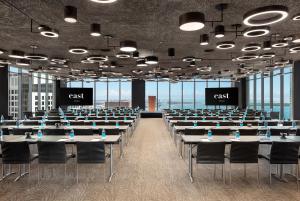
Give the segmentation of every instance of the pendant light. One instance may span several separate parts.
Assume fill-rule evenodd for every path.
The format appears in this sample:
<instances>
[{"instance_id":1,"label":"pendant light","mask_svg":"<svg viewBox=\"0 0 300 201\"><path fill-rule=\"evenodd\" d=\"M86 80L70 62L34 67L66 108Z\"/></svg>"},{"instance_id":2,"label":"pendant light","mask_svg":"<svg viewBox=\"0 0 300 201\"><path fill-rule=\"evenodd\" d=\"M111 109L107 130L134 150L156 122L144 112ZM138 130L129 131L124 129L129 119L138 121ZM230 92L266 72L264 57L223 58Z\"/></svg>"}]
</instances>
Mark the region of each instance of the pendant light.
<instances>
[{"instance_id":1,"label":"pendant light","mask_svg":"<svg viewBox=\"0 0 300 201\"><path fill-rule=\"evenodd\" d=\"M64 18L65 22L72 23L76 23L77 21L77 8L72 6L65 6L64 11Z\"/></svg>"},{"instance_id":2,"label":"pendant light","mask_svg":"<svg viewBox=\"0 0 300 201\"><path fill-rule=\"evenodd\" d=\"M209 38L208 34L201 34L200 37L200 45L204 46L209 44Z\"/></svg>"},{"instance_id":3,"label":"pendant light","mask_svg":"<svg viewBox=\"0 0 300 201\"><path fill-rule=\"evenodd\" d=\"M271 50L272 47L271 42L272 41L264 41L263 44L263 50Z\"/></svg>"},{"instance_id":4,"label":"pendant light","mask_svg":"<svg viewBox=\"0 0 300 201\"><path fill-rule=\"evenodd\" d=\"M147 58L146 56L146 60L145 63L151 65L159 64L158 63L158 57L156 56L148 56Z\"/></svg>"},{"instance_id":5,"label":"pendant light","mask_svg":"<svg viewBox=\"0 0 300 201\"><path fill-rule=\"evenodd\" d=\"M225 27L223 25L219 25L215 27L215 37L217 38L221 38L225 36Z\"/></svg>"},{"instance_id":6,"label":"pendant light","mask_svg":"<svg viewBox=\"0 0 300 201\"><path fill-rule=\"evenodd\" d=\"M9 57L13 58L20 59L24 58L25 54L23 51L15 50L11 50L8 56Z\"/></svg>"},{"instance_id":7,"label":"pendant light","mask_svg":"<svg viewBox=\"0 0 300 201\"><path fill-rule=\"evenodd\" d=\"M179 28L183 31L194 31L202 29L205 25L205 17L203 13L199 12L187 12L189 13L185 13L181 15L180 14L179 21Z\"/></svg>"},{"instance_id":8,"label":"pendant light","mask_svg":"<svg viewBox=\"0 0 300 201\"><path fill-rule=\"evenodd\" d=\"M101 36L101 25L97 23L92 23L90 28L91 30L90 35L92 36L96 36L97 37Z\"/></svg>"},{"instance_id":9,"label":"pendant light","mask_svg":"<svg viewBox=\"0 0 300 201\"><path fill-rule=\"evenodd\" d=\"M174 57L175 55L175 48L168 48L168 56L170 57Z\"/></svg>"},{"instance_id":10,"label":"pendant light","mask_svg":"<svg viewBox=\"0 0 300 201\"><path fill-rule=\"evenodd\" d=\"M125 41L121 41L120 44L120 51L125 52L133 52L137 50L137 45L135 41L127 40L123 40Z\"/></svg>"}]
</instances>

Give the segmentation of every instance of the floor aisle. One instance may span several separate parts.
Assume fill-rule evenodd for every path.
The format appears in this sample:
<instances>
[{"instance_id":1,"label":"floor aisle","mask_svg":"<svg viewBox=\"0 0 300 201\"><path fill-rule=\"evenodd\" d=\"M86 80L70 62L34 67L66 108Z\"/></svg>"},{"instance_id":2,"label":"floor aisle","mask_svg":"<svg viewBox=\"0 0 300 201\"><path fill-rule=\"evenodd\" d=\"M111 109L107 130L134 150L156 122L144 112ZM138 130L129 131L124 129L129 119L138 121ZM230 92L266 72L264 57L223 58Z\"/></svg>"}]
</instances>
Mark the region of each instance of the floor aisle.
<instances>
[{"instance_id":1,"label":"floor aisle","mask_svg":"<svg viewBox=\"0 0 300 201\"><path fill-rule=\"evenodd\" d=\"M74 166L68 165L68 176L65 187L61 181L63 174L59 170L54 170L54 178L51 178L51 170L46 171L46 177L39 186L35 181L36 172L35 165L32 169L32 180L28 181L26 179L14 184L11 179L0 183L0 200L19 200L25 201L29 200L66 201L88 200L119 201L211 201L277 201L293 201L300 200L300 193L297 193L295 180L285 184L274 181L274 184L271 189L267 184L267 169L262 167L261 176L262 180L260 186L257 185L255 167L251 171L251 165L248 172L249 178L243 179L243 170L237 166L233 174L233 184L229 186L222 183L219 174L216 182L212 178L212 167L200 167L194 168L195 174L195 182L192 184L187 176L187 164L178 155L173 142L170 137L162 119L141 119L139 124L134 134L125 150L125 157L121 160L116 160L116 173L111 183L107 183L103 181L103 166L85 166L80 168L81 179L78 186L73 178L74 171ZM92 169L92 172L85 172ZM107 168L104 172L108 172Z\"/></svg>"}]
</instances>

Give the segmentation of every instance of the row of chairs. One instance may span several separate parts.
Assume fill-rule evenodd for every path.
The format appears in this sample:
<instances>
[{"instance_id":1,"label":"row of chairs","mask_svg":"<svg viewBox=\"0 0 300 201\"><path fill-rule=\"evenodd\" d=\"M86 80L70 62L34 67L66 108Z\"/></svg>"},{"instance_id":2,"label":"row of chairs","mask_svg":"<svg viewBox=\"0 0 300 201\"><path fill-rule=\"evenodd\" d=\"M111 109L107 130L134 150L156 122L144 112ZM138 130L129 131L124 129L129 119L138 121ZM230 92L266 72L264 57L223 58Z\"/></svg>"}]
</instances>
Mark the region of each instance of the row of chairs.
<instances>
[{"instance_id":1,"label":"row of chairs","mask_svg":"<svg viewBox=\"0 0 300 201\"><path fill-rule=\"evenodd\" d=\"M72 154L67 153L66 146L64 142L47 142L39 141L37 144L38 154L32 154L29 147L29 143L25 142L1 142L2 154L2 180L9 176L13 174L10 166L15 164L19 165L19 173L15 180L16 181L22 177L30 173L30 165L34 160L38 159L38 182L40 179L40 164L65 164L65 177L66 175L66 167L67 161L73 158L76 158L76 179L78 184L78 164L100 164L105 163L107 157L111 157L105 152L105 146L103 142L77 142L76 145L77 154L71 153ZM9 168L8 172L5 172L5 167L8 166ZM24 166L23 173L21 168L22 164ZM26 165L28 165L28 170L26 173Z\"/></svg>"},{"instance_id":2,"label":"row of chairs","mask_svg":"<svg viewBox=\"0 0 300 201\"><path fill-rule=\"evenodd\" d=\"M80 125L91 126L94 124L90 122L78 121L74 121L69 124L74 125ZM39 121L25 121L24 120L23 125L30 126L37 126L41 124ZM58 124L64 124L60 121L46 121L46 123L45 124L49 126L49 125L52 126ZM116 122L106 122L102 121L104 122L95 122L96 125L112 125L112 126L116 124ZM119 125L131 125L131 123L130 122L118 121ZM16 125L16 123L14 122L5 122L4 125Z\"/></svg>"},{"instance_id":3,"label":"row of chairs","mask_svg":"<svg viewBox=\"0 0 300 201\"><path fill-rule=\"evenodd\" d=\"M299 144L292 142L273 142L271 147L270 154L262 156L258 154L259 146L259 141L255 141L251 142L232 142L230 147L230 151L229 155L225 155L225 150L226 142L199 142L197 146L197 154L192 158L195 158L197 164L221 164L225 173L225 158L228 158L230 164L229 173L229 181L231 184L231 164L244 164L244 173L246 177L246 164L257 164L257 178L259 183L259 158L261 157L265 159L269 162L269 179L270 185L272 182L272 171L271 166L274 164L283 164L296 165L297 167L296 177L297 181L297 187L299 190L299 166L298 162L299 158L298 154L299 152ZM223 178L225 183L224 173L222 171ZM215 176L215 170L214 173Z\"/></svg>"},{"instance_id":4,"label":"row of chairs","mask_svg":"<svg viewBox=\"0 0 300 201\"><path fill-rule=\"evenodd\" d=\"M198 121L197 124L199 126L216 126L217 124L216 122L204 121ZM175 126L193 126L194 124L194 122L190 122L180 121L173 124ZM224 122L220 121L219 124L221 126L239 126L240 124L241 123L231 122ZM251 124L253 126L264 126L264 123L262 122L251 122L243 121L243 125L247 126L247 125ZM278 122L268 122L267 126L277 126L278 124ZM283 126L292 126L292 122L285 121L284 123L283 121Z\"/></svg>"}]
</instances>

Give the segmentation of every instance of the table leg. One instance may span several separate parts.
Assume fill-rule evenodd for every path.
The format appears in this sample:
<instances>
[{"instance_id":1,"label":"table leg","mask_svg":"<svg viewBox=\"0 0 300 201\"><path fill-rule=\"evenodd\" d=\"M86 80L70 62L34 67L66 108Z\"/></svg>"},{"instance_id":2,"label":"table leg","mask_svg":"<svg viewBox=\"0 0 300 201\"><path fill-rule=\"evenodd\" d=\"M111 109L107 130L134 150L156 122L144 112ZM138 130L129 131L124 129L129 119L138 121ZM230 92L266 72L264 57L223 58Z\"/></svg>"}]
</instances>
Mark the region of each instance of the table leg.
<instances>
[{"instance_id":1,"label":"table leg","mask_svg":"<svg viewBox=\"0 0 300 201\"><path fill-rule=\"evenodd\" d=\"M189 176L192 183L193 181L193 169L192 164L193 166L192 161L192 144L189 144Z\"/></svg>"},{"instance_id":2,"label":"table leg","mask_svg":"<svg viewBox=\"0 0 300 201\"><path fill-rule=\"evenodd\" d=\"M284 171L284 167L283 164L280 164L279 167L279 175L275 175L277 174L272 175L275 179L279 180L279 181L287 183L288 181L285 177Z\"/></svg>"},{"instance_id":3,"label":"table leg","mask_svg":"<svg viewBox=\"0 0 300 201\"><path fill-rule=\"evenodd\" d=\"M120 158L124 157L123 156L123 147L124 149L123 138L121 134L120 143Z\"/></svg>"},{"instance_id":4,"label":"table leg","mask_svg":"<svg viewBox=\"0 0 300 201\"><path fill-rule=\"evenodd\" d=\"M113 144L110 144L110 173L109 182L111 182L112 177L114 173L113 172Z\"/></svg>"}]
</instances>

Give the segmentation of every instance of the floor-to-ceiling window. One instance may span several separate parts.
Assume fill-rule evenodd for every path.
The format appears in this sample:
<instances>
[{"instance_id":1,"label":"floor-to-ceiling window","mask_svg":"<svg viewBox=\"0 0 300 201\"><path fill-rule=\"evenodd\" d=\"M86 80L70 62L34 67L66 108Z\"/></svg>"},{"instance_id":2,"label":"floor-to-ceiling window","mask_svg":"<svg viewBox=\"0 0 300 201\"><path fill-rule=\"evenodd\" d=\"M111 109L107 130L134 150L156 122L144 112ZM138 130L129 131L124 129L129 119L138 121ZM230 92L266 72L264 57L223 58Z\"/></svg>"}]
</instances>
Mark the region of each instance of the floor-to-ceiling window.
<instances>
[{"instance_id":1,"label":"floor-to-ceiling window","mask_svg":"<svg viewBox=\"0 0 300 201\"><path fill-rule=\"evenodd\" d=\"M268 75L264 77L264 87L263 85L264 89L264 109L266 112L270 112L270 76Z\"/></svg>"},{"instance_id":2,"label":"floor-to-ceiling window","mask_svg":"<svg viewBox=\"0 0 300 201\"><path fill-rule=\"evenodd\" d=\"M273 108L270 109L275 112L280 112L280 69L277 69L273 71Z\"/></svg>"},{"instance_id":3,"label":"floor-to-ceiling window","mask_svg":"<svg viewBox=\"0 0 300 201\"><path fill-rule=\"evenodd\" d=\"M120 101L119 103L120 97L120 84L119 79L110 79L108 82L108 100L107 107L111 108L115 107L119 107ZM130 105L125 106L127 107Z\"/></svg>"},{"instance_id":4,"label":"floor-to-ceiling window","mask_svg":"<svg viewBox=\"0 0 300 201\"><path fill-rule=\"evenodd\" d=\"M156 80L154 81L146 81L145 84L145 109L148 110L149 108L149 96L155 96L157 99L157 82Z\"/></svg>"},{"instance_id":5,"label":"floor-to-ceiling window","mask_svg":"<svg viewBox=\"0 0 300 201\"><path fill-rule=\"evenodd\" d=\"M195 89L195 99L196 109L204 109L206 107L205 104L205 94L206 82L205 80L197 79L196 78Z\"/></svg>"},{"instance_id":6,"label":"floor-to-ceiling window","mask_svg":"<svg viewBox=\"0 0 300 201\"><path fill-rule=\"evenodd\" d=\"M182 82L180 81L176 82L171 82L170 85L171 85L170 90L170 108L173 109L182 109Z\"/></svg>"},{"instance_id":7,"label":"floor-to-ceiling window","mask_svg":"<svg viewBox=\"0 0 300 201\"><path fill-rule=\"evenodd\" d=\"M107 80L105 79L101 79L103 80L96 81L96 90L95 88L96 94L96 100L95 98L96 102L96 108L102 109L105 108L105 104L107 101Z\"/></svg>"},{"instance_id":8,"label":"floor-to-ceiling window","mask_svg":"<svg viewBox=\"0 0 300 201\"><path fill-rule=\"evenodd\" d=\"M262 88L261 83L261 74L259 73L257 74L256 75L256 110L260 110L262 109L261 104L262 103L261 100L261 86Z\"/></svg>"},{"instance_id":9,"label":"floor-to-ceiling window","mask_svg":"<svg viewBox=\"0 0 300 201\"><path fill-rule=\"evenodd\" d=\"M182 103L183 105L183 109L194 109L194 81L192 80L188 81L184 81L182 82L183 86L183 92L182 90L183 99L182 97L183 103Z\"/></svg>"},{"instance_id":10,"label":"floor-to-ceiling window","mask_svg":"<svg viewBox=\"0 0 300 201\"><path fill-rule=\"evenodd\" d=\"M120 102L121 106L125 105L131 107L131 95L132 89L131 89L132 87L131 80L122 79L124 80L120 80L121 87L120 89L121 95L120 95L121 97Z\"/></svg>"},{"instance_id":11,"label":"floor-to-ceiling window","mask_svg":"<svg viewBox=\"0 0 300 201\"><path fill-rule=\"evenodd\" d=\"M252 75L248 77L248 92L249 90L248 97L248 104L249 102L248 106L250 109L254 109L254 76Z\"/></svg>"},{"instance_id":12,"label":"floor-to-ceiling window","mask_svg":"<svg viewBox=\"0 0 300 201\"><path fill-rule=\"evenodd\" d=\"M283 115L285 119L290 119L291 117L291 108L292 102L291 104L292 94L292 89L291 84L292 80L292 68L290 67L288 67L284 69L284 115Z\"/></svg>"},{"instance_id":13,"label":"floor-to-ceiling window","mask_svg":"<svg viewBox=\"0 0 300 201\"><path fill-rule=\"evenodd\" d=\"M162 111L164 109L168 109L169 107L169 82L167 81L159 81L158 84L158 90L157 105L157 109L158 111Z\"/></svg>"}]
</instances>

